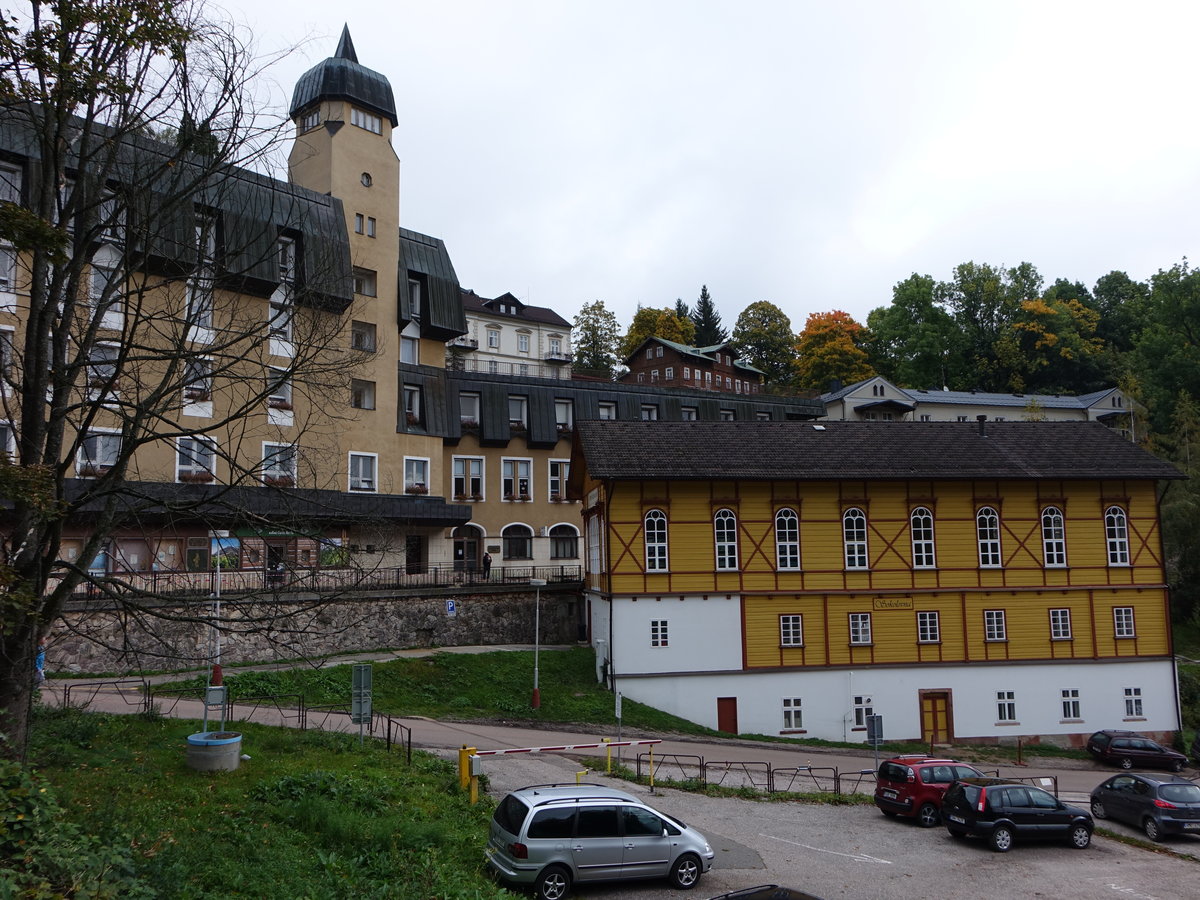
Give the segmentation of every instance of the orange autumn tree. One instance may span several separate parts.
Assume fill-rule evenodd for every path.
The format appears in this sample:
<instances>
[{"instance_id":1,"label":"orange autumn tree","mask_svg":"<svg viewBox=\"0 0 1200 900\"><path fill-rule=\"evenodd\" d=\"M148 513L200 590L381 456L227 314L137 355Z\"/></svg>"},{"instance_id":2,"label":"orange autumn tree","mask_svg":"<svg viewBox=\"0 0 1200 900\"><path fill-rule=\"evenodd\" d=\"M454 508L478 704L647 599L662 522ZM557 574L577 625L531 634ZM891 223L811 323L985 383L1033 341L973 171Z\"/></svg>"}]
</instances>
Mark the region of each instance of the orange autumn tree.
<instances>
[{"instance_id":1,"label":"orange autumn tree","mask_svg":"<svg viewBox=\"0 0 1200 900\"><path fill-rule=\"evenodd\" d=\"M867 330L844 311L834 311L810 314L803 330L796 338L795 345L797 356L795 386L799 389L828 390L831 382L836 380L848 385L876 374L863 347Z\"/></svg>"}]
</instances>

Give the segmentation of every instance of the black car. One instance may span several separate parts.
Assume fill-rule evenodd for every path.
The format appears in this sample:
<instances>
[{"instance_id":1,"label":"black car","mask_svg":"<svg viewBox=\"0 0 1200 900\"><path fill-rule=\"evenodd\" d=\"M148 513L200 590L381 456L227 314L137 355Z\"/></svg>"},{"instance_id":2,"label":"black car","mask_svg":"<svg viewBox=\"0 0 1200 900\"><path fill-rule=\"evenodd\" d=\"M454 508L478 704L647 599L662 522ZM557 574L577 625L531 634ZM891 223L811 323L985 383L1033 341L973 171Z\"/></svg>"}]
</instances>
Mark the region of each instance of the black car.
<instances>
[{"instance_id":1,"label":"black car","mask_svg":"<svg viewBox=\"0 0 1200 900\"><path fill-rule=\"evenodd\" d=\"M1164 768L1177 773L1187 765L1187 757L1183 754L1166 747L1143 735L1130 731L1105 730L1094 733L1088 740L1086 749L1097 761L1119 764L1123 769L1144 768Z\"/></svg>"},{"instance_id":2,"label":"black car","mask_svg":"<svg viewBox=\"0 0 1200 900\"><path fill-rule=\"evenodd\" d=\"M1114 776L1095 788L1091 795L1091 811L1096 819L1112 818L1142 828L1150 840L1159 841L1165 834L1200 833L1200 786L1182 777L1139 773L1123 773Z\"/></svg>"},{"instance_id":3,"label":"black car","mask_svg":"<svg viewBox=\"0 0 1200 900\"><path fill-rule=\"evenodd\" d=\"M1065 804L1048 792L1030 785L1008 782L1001 779L970 779L956 782L947 790L942 803L942 816L950 835L955 838L969 836L986 838L994 851L1003 852L1010 850L1015 840L1065 840L1079 850L1089 846L1094 825L1092 817L1086 810Z\"/></svg>"}]
</instances>

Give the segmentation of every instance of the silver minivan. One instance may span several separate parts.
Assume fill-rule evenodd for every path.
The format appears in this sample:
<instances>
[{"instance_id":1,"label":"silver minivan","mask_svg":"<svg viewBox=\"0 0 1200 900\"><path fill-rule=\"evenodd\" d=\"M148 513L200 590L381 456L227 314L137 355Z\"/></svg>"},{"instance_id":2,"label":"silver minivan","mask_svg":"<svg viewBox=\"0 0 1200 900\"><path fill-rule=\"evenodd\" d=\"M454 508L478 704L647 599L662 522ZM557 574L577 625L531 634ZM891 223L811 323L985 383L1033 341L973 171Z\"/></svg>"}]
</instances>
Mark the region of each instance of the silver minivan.
<instances>
[{"instance_id":1,"label":"silver minivan","mask_svg":"<svg viewBox=\"0 0 1200 900\"><path fill-rule=\"evenodd\" d=\"M518 885L532 885L539 900L564 900L574 883L667 877L676 888L694 888L702 873L709 871L715 854L703 835L673 817L649 807L633 795L600 784L534 785L507 794L494 812L485 853L488 865L502 880Z\"/></svg>"}]
</instances>

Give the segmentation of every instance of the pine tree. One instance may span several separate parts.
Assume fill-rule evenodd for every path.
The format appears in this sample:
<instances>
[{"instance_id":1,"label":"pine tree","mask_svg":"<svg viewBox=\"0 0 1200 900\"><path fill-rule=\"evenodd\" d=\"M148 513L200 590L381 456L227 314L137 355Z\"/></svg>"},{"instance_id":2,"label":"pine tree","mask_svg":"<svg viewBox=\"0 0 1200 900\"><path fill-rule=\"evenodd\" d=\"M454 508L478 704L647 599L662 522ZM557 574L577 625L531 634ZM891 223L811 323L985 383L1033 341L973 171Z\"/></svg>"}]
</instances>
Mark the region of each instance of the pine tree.
<instances>
[{"instance_id":1,"label":"pine tree","mask_svg":"<svg viewBox=\"0 0 1200 900\"><path fill-rule=\"evenodd\" d=\"M691 315L692 320L696 327L693 345L699 347L713 346L725 343L728 339L728 332L722 327L720 317L709 293L706 285L702 285L702 289L695 308Z\"/></svg>"}]
</instances>

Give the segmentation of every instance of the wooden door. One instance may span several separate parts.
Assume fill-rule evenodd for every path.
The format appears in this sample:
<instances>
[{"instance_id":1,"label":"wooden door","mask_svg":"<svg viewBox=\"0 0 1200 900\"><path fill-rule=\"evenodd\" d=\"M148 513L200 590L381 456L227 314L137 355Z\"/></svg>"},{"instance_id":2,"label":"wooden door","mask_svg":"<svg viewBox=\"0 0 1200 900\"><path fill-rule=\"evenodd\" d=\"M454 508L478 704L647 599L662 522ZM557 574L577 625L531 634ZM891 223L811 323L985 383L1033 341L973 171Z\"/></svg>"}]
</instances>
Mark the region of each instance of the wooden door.
<instances>
[{"instance_id":1,"label":"wooden door","mask_svg":"<svg viewBox=\"0 0 1200 900\"><path fill-rule=\"evenodd\" d=\"M920 695L921 709L921 729L923 743L949 743L952 739L952 730L950 716L950 691L922 691Z\"/></svg>"},{"instance_id":2,"label":"wooden door","mask_svg":"<svg viewBox=\"0 0 1200 900\"><path fill-rule=\"evenodd\" d=\"M733 734L738 734L737 711L737 697L717 698L717 730Z\"/></svg>"}]
</instances>

